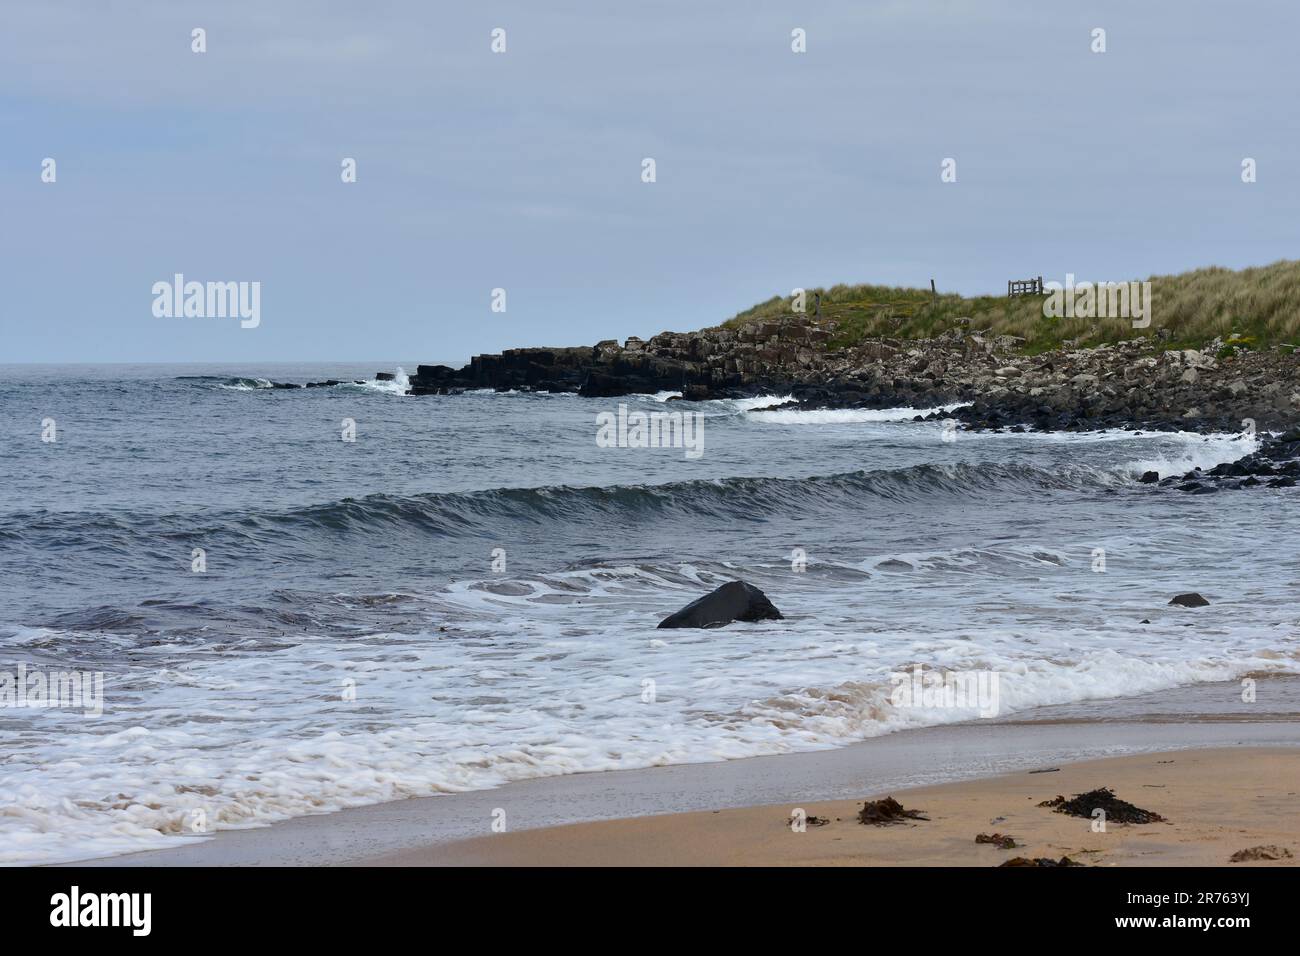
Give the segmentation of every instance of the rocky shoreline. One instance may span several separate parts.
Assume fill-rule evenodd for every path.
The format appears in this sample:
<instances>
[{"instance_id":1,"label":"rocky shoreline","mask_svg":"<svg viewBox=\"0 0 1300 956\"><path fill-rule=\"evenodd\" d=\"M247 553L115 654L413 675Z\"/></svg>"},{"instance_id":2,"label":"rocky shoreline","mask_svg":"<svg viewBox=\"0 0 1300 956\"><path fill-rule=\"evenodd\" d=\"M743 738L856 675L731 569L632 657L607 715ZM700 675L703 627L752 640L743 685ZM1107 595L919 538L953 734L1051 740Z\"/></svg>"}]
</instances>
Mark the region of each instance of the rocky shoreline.
<instances>
[{"instance_id":1,"label":"rocky shoreline","mask_svg":"<svg viewBox=\"0 0 1300 956\"><path fill-rule=\"evenodd\" d=\"M1122 427L1233 432L1248 428L1283 430L1300 418L1300 358L1281 348L1260 352L1226 348L1217 340L1201 350L1168 348L1160 336L1136 338L1119 344L1025 355L1019 351L1024 341L1012 336L992 336L959 325L929 340L874 339L844 350L828 348L836 330L807 317L792 317L783 321L757 322L738 328L719 327L692 333L664 332L648 340L604 341L590 347L510 349L498 355L479 355L463 368L421 365L411 380L411 395L432 395L479 389L573 392L594 398L677 390L684 401L780 394L795 397L790 409L926 407L970 403L950 414L970 428L1031 427L1040 430L1090 430Z\"/></svg>"},{"instance_id":2,"label":"rocky shoreline","mask_svg":"<svg viewBox=\"0 0 1300 956\"><path fill-rule=\"evenodd\" d=\"M604 398L672 391L684 402L769 395L792 396L787 410L962 406L923 417L956 419L963 428L1013 431L1168 430L1229 433L1287 431L1300 419L1300 356L1287 346L1258 352L1227 346L1218 339L1197 350L1170 347L1168 330L1111 345L1025 354L1023 339L971 329L967 319L931 339L874 338L846 348L832 348L836 324L801 315L778 320L755 321L734 328L721 326L690 333L663 332L649 339L606 340L586 347L522 348L476 356L460 370L443 365L419 365L407 393L419 396L455 394L478 389L561 392ZM1286 484L1300 476L1300 441L1274 440L1248 458L1210 474L1146 477L1149 482L1174 483L1190 491ZM379 380L393 380L393 373L378 373ZM340 384L331 380L304 387Z\"/></svg>"}]
</instances>

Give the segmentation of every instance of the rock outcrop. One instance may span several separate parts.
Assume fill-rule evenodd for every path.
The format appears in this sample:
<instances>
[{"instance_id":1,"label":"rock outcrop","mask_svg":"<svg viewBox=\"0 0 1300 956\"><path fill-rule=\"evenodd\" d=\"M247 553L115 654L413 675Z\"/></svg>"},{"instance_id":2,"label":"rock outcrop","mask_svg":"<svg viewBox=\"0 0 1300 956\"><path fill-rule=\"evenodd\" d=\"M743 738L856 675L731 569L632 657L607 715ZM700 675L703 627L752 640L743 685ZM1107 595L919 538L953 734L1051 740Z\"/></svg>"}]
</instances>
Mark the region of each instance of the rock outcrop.
<instances>
[{"instance_id":1,"label":"rock outcrop","mask_svg":"<svg viewBox=\"0 0 1300 956\"><path fill-rule=\"evenodd\" d=\"M647 340L605 341L585 347L512 349L497 355L479 355L462 369L422 364L410 381L412 395L446 394L471 389L563 391L599 398L677 390L686 401L780 393L794 396L793 409L911 407L922 409L968 402L949 414L970 429L1091 430L1116 427L1240 431L1248 418L1259 429L1287 427L1300 416L1300 357L1283 348L1251 353L1211 342L1204 350L1170 349L1158 335L1090 349L1063 349L1029 356L1019 351L1024 341L1013 336L992 336L959 325L928 340L877 338L835 348L836 324L799 315L778 321L757 321L735 328L723 326L690 333L663 332Z\"/></svg>"},{"instance_id":2,"label":"rock outcrop","mask_svg":"<svg viewBox=\"0 0 1300 956\"><path fill-rule=\"evenodd\" d=\"M760 589L741 581L733 581L723 585L661 621L658 628L710 628L723 626L734 621L752 622L764 620L778 620L784 617Z\"/></svg>"},{"instance_id":3,"label":"rock outcrop","mask_svg":"<svg viewBox=\"0 0 1300 956\"><path fill-rule=\"evenodd\" d=\"M1300 480L1300 429L1293 429L1276 438L1265 438L1257 450L1234 461L1222 463L1206 471L1198 467L1182 475L1156 476L1159 486L1174 486L1179 490L1194 494L1206 494L1224 490L1242 490L1254 488L1294 488ZM1148 482L1148 476L1157 473L1145 473L1141 481Z\"/></svg>"},{"instance_id":4,"label":"rock outcrop","mask_svg":"<svg viewBox=\"0 0 1300 956\"><path fill-rule=\"evenodd\" d=\"M954 419L967 429L1080 431L1113 428L1233 432L1249 429L1284 430L1300 419L1300 352L1286 346L1252 352L1215 340L1199 350L1171 348L1169 331L1088 349L1065 347L1032 355L1023 353L1024 339L973 330L965 319L930 339L871 338L844 345L851 337L832 320L793 315L777 320L755 320L739 326L721 326L688 333L663 332L648 339L605 340L591 346L516 349L475 357L463 368L421 364L410 380L410 395L440 395L477 389L567 392L600 399L673 390L686 402L774 394L793 396L786 409L913 407L922 410L959 406L930 416Z\"/></svg>"}]
</instances>

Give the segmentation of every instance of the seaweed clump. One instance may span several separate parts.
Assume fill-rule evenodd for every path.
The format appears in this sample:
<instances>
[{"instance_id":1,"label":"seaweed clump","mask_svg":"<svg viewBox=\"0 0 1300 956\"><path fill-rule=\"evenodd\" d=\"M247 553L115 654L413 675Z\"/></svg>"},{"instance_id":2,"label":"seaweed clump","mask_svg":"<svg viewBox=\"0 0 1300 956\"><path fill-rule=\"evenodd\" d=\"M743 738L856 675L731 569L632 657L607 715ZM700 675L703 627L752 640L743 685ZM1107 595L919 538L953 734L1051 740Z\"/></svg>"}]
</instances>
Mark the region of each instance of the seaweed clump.
<instances>
[{"instance_id":1,"label":"seaweed clump","mask_svg":"<svg viewBox=\"0 0 1300 956\"><path fill-rule=\"evenodd\" d=\"M1079 867L1085 865L1072 860L1067 856L1063 856L1057 861L1050 858L1037 858L1015 857L998 865L1001 867Z\"/></svg>"},{"instance_id":2,"label":"seaweed clump","mask_svg":"<svg viewBox=\"0 0 1300 956\"><path fill-rule=\"evenodd\" d=\"M923 811L906 809L897 801L890 796L880 800L865 802L858 815L858 820L860 824L882 826L901 822L906 819L912 819L928 821L928 817L922 815Z\"/></svg>"},{"instance_id":3,"label":"seaweed clump","mask_svg":"<svg viewBox=\"0 0 1300 956\"><path fill-rule=\"evenodd\" d=\"M1089 792L1077 795L1069 800L1059 794L1055 799L1042 802L1038 806L1051 808L1058 812L1080 817L1092 817L1096 809L1103 809L1107 822L1143 824L1166 821L1164 817L1153 811L1140 808L1128 802L1118 798L1110 788L1100 788Z\"/></svg>"}]
</instances>

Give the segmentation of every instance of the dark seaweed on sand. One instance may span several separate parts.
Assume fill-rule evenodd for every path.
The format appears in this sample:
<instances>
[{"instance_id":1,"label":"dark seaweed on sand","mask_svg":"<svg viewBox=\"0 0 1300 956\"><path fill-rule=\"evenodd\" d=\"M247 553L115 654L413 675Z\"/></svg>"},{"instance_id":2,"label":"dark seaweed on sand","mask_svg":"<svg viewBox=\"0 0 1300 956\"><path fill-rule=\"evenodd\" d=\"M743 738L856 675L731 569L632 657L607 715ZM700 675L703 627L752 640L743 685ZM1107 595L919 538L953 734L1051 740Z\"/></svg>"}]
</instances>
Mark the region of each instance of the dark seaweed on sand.
<instances>
[{"instance_id":1,"label":"dark seaweed on sand","mask_svg":"<svg viewBox=\"0 0 1300 956\"><path fill-rule=\"evenodd\" d=\"M831 821L827 818L820 817L813 815L808 815L803 820L804 824L809 827L818 827L828 825ZM787 825L793 825L796 821L796 817L792 815L787 821Z\"/></svg>"},{"instance_id":2,"label":"dark seaweed on sand","mask_svg":"<svg viewBox=\"0 0 1300 956\"><path fill-rule=\"evenodd\" d=\"M858 819L860 823L880 826L899 823L906 819L914 819L928 821L928 817L922 815L922 811L905 809L899 802L890 797L875 801L867 801L859 812Z\"/></svg>"},{"instance_id":3,"label":"dark seaweed on sand","mask_svg":"<svg viewBox=\"0 0 1300 956\"><path fill-rule=\"evenodd\" d=\"M1143 824L1155 822L1162 822L1166 819L1156 812L1143 809L1116 797L1110 788L1101 788L1078 795L1068 800L1059 794L1055 799L1042 802L1038 806L1052 808L1057 812L1082 817L1092 817L1095 810L1099 808L1104 811L1108 822Z\"/></svg>"},{"instance_id":4,"label":"dark seaweed on sand","mask_svg":"<svg viewBox=\"0 0 1300 956\"><path fill-rule=\"evenodd\" d=\"M992 844L996 846L1000 849L1009 849L1014 848L1018 845L1012 837L999 833L995 833L991 835L980 833L975 839L976 844Z\"/></svg>"},{"instance_id":5,"label":"dark seaweed on sand","mask_svg":"<svg viewBox=\"0 0 1300 956\"><path fill-rule=\"evenodd\" d=\"M1079 867L1085 865L1072 860L1067 856L1062 856L1059 861L1048 858L1036 858L1016 857L999 864L1000 867Z\"/></svg>"}]
</instances>

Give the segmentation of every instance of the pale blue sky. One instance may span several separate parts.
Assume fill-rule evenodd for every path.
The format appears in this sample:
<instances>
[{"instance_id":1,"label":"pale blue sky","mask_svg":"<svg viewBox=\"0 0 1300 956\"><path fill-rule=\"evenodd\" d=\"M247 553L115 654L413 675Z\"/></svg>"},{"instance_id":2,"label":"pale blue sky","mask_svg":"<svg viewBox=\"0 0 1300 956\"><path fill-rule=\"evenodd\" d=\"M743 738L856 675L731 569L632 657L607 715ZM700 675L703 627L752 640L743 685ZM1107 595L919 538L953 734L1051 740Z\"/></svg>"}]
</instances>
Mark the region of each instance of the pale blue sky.
<instances>
[{"instance_id":1,"label":"pale blue sky","mask_svg":"<svg viewBox=\"0 0 1300 956\"><path fill-rule=\"evenodd\" d=\"M112 0L6 0L0 37L1 361L129 361L454 360L511 346L577 344L710 325L755 302L798 286L868 281L997 293L1012 276L1117 280L1214 264L1241 266L1296 256L1300 146L1294 120L1300 7L1292 3L794 2L497 3ZM261 281L262 326L245 331L233 320L154 318L150 286L178 271L190 279ZM341 158L358 159L359 183L340 183ZM207 28L208 53L190 52L190 30ZM489 52L492 28L507 30L508 53ZM644 156L657 159L658 183L639 181ZM57 159L58 183L40 182L42 158ZM493 287L507 289L508 312L488 310ZM790 52L792 28L807 30L808 53ZM939 182L943 158L957 159L958 182ZM1239 180L1245 156L1258 160L1258 183ZM1107 53L1090 52L1092 28L1107 29Z\"/></svg>"}]
</instances>

